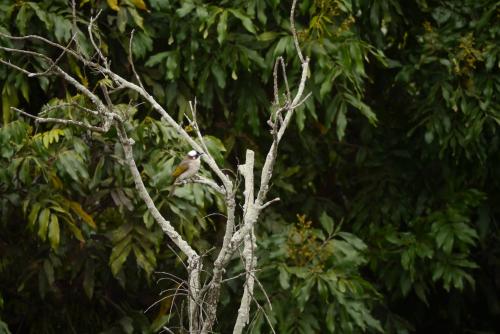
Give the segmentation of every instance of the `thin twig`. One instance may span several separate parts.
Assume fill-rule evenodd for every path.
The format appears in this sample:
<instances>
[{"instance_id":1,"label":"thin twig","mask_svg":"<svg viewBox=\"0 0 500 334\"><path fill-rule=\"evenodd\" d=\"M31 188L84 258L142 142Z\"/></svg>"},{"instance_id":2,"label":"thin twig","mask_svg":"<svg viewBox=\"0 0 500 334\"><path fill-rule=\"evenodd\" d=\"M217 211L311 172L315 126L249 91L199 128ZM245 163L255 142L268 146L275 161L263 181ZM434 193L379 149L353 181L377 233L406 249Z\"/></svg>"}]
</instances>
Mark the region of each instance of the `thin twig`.
<instances>
[{"instance_id":1,"label":"thin twig","mask_svg":"<svg viewBox=\"0 0 500 334\"><path fill-rule=\"evenodd\" d=\"M60 54L56 59L57 60L53 61L49 68L48 68L43 72L41 72L29 75L29 77L33 77L46 75L47 74L52 71L52 70L59 62L66 53L69 48L75 39L76 35L74 33L72 37L66 46L64 50L62 50Z\"/></svg>"},{"instance_id":2,"label":"thin twig","mask_svg":"<svg viewBox=\"0 0 500 334\"><path fill-rule=\"evenodd\" d=\"M103 66L107 69L109 69L107 61L107 59L103 54L99 47L97 45L93 37L93 25L100 15L102 11L102 10L103 9L99 10L96 16L90 18L90 21L87 28L89 37L92 44L99 57L103 63Z\"/></svg>"},{"instance_id":3,"label":"thin twig","mask_svg":"<svg viewBox=\"0 0 500 334\"><path fill-rule=\"evenodd\" d=\"M194 128L200 142L203 148L205 154L209 154L209 152L204 139L201 133L198 122L197 117L197 100L195 96L194 102L194 106L191 100L189 103L190 109L192 113L192 125Z\"/></svg>"},{"instance_id":4,"label":"thin twig","mask_svg":"<svg viewBox=\"0 0 500 334\"><path fill-rule=\"evenodd\" d=\"M94 115L100 114L96 111L82 106L76 103L72 102L70 103L63 103L55 105L50 105L44 106L42 111L40 112L44 114L51 111L56 109L60 109L68 107L72 107L77 108L88 113L90 113Z\"/></svg>"},{"instance_id":5,"label":"thin twig","mask_svg":"<svg viewBox=\"0 0 500 334\"><path fill-rule=\"evenodd\" d=\"M35 119L36 122L41 123L56 123L66 125L75 125L93 131L103 133L107 132L107 130L101 127L92 126L82 122L68 119L50 118L44 118L32 115L12 106L11 109L25 116Z\"/></svg>"},{"instance_id":6,"label":"thin twig","mask_svg":"<svg viewBox=\"0 0 500 334\"><path fill-rule=\"evenodd\" d=\"M131 66L131 68L135 77L138 82L139 85L144 91L145 89L139 76L137 72L136 71L133 59L132 48L133 39L134 35L135 29L132 29L130 38L129 43L129 52L128 59Z\"/></svg>"},{"instance_id":7,"label":"thin twig","mask_svg":"<svg viewBox=\"0 0 500 334\"><path fill-rule=\"evenodd\" d=\"M290 20L291 30L293 37L296 50L296 51L302 65L305 61L301 51L298 39L297 32L295 26L295 11L297 0L293 0L293 1L290 14Z\"/></svg>"},{"instance_id":8,"label":"thin twig","mask_svg":"<svg viewBox=\"0 0 500 334\"><path fill-rule=\"evenodd\" d=\"M220 186L212 180L199 175L195 177L188 179L182 180L174 183L175 186L192 183L196 183L209 186L215 190L219 193L223 195L225 194L225 190Z\"/></svg>"},{"instance_id":9,"label":"thin twig","mask_svg":"<svg viewBox=\"0 0 500 334\"><path fill-rule=\"evenodd\" d=\"M273 203L276 202L280 201L280 200L279 196L278 198L275 198L267 202L260 206L260 209L263 210Z\"/></svg>"}]
</instances>

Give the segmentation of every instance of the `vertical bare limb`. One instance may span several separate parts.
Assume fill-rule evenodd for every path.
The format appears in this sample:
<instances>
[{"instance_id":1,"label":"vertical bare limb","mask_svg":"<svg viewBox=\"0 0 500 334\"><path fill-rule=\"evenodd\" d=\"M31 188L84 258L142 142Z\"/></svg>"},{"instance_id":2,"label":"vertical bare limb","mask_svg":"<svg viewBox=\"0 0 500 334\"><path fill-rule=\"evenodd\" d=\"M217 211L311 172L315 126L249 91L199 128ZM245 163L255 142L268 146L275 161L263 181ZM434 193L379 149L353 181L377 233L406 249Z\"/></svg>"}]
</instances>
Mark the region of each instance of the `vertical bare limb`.
<instances>
[{"instance_id":1,"label":"vertical bare limb","mask_svg":"<svg viewBox=\"0 0 500 334\"><path fill-rule=\"evenodd\" d=\"M134 75L139 85L143 90L145 89L139 76L137 72L136 71L133 59L132 46L134 34L135 30L133 29L131 32L131 34L129 42L129 51L128 60Z\"/></svg>"},{"instance_id":2,"label":"vertical bare limb","mask_svg":"<svg viewBox=\"0 0 500 334\"><path fill-rule=\"evenodd\" d=\"M233 334L241 334L244 328L249 322L250 308L254 291L255 277L253 271L257 264L257 258L255 254L256 245L255 240L255 236L252 229L252 232L245 236L244 243L243 257L245 262L246 279L243 294L238 312L238 316L233 330Z\"/></svg>"},{"instance_id":3,"label":"vertical bare limb","mask_svg":"<svg viewBox=\"0 0 500 334\"><path fill-rule=\"evenodd\" d=\"M293 1L290 14L290 22L292 33L297 54L300 60L301 64L304 64L306 61L303 56L301 51L300 46L298 39L298 37L295 26L295 10L297 2L297 0L293 0Z\"/></svg>"}]
</instances>

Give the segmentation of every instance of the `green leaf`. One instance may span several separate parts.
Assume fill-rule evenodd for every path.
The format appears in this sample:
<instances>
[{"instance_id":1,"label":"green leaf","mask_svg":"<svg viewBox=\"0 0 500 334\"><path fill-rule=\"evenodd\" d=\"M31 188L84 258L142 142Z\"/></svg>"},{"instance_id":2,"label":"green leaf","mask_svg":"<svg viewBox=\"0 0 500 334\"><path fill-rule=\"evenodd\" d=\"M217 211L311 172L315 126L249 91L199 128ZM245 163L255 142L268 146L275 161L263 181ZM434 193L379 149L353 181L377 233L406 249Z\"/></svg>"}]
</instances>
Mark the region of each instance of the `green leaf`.
<instances>
[{"instance_id":1,"label":"green leaf","mask_svg":"<svg viewBox=\"0 0 500 334\"><path fill-rule=\"evenodd\" d=\"M55 281L54 273L54 269L53 266L49 260L44 260L43 263L43 268L45 276L49 285L49 286L53 286L53 285Z\"/></svg>"},{"instance_id":2,"label":"green leaf","mask_svg":"<svg viewBox=\"0 0 500 334\"><path fill-rule=\"evenodd\" d=\"M254 34L256 33L256 32L255 28L251 19L240 11L235 9L230 9L227 11L231 12L234 16L240 20L246 30Z\"/></svg>"},{"instance_id":3,"label":"green leaf","mask_svg":"<svg viewBox=\"0 0 500 334\"><path fill-rule=\"evenodd\" d=\"M224 153L222 152L226 152L226 149L224 145L221 140L213 136L204 136L204 141L207 147L209 152L215 160L219 164L223 163L224 157Z\"/></svg>"},{"instance_id":4,"label":"green leaf","mask_svg":"<svg viewBox=\"0 0 500 334\"><path fill-rule=\"evenodd\" d=\"M264 32L260 34L257 36L257 40L264 42L268 42L273 40L277 38L279 35L279 33L271 31L267 32Z\"/></svg>"},{"instance_id":5,"label":"green leaf","mask_svg":"<svg viewBox=\"0 0 500 334\"><path fill-rule=\"evenodd\" d=\"M334 333L335 331L335 305L332 303L328 305L328 306L325 319L326 325L327 328L330 333Z\"/></svg>"},{"instance_id":6,"label":"green leaf","mask_svg":"<svg viewBox=\"0 0 500 334\"><path fill-rule=\"evenodd\" d=\"M51 214L51 218L48 230L48 235L51 246L54 250L58 248L60 241L60 228L57 215L53 214Z\"/></svg>"},{"instance_id":7,"label":"green leaf","mask_svg":"<svg viewBox=\"0 0 500 334\"><path fill-rule=\"evenodd\" d=\"M71 36L72 26L72 22L69 20L61 16L54 14L50 16L54 23L54 33L56 38L58 42L67 42L70 40Z\"/></svg>"},{"instance_id":8,"label":"green leaf","mask_svg":"<svg viewBox=\"0 0 500 334\"><path fill-rule=\"evenodd\" d=\"M119 9L117 16L117 24L118 30L122 33L124 33L128 22L128 18L127 9L123 7Z\"/></svg>"},{"instance_id":9,"label":"green leaf","mask_svg":"<svg viewBox=\"0 0 500 334\"><path fill-rule=\"evenodd\" d=\"M85 211L78 202L72 201L68 201L69 204L73 212L79 216L82 220L94 230L98 229L97 228L96 224L92 216Z\"/></svg>"},{"instance_id":10,"label":"green leaf","mask_svg":"<svg viewBox=\"0 0 500 334\"><path fill-rule=\"evenodd\" d=\"M57 165L59 170L64 173L68 174L73 180L78 182L82 179L88 179L88 173L84 164L82 157L72 150L68 150L63 152L58 155Z\"/></svg>"},{"instance_id":11,"label":"green leaf","mask_svg":"<svg viewBox=\"0 0 500 334\"><path fill-rule=\"evenodd\" d=\"M132 246L136 259L137 263L147 274L149 276L151 275L154 269L155 263L151 263L147 258L142 252L139 247L135 246Z\"/></svg>"},{"instance_id":12,"label":"green leaf","mask_svg":"<svg viewBox=\"0 0 500 334\"><path fill-rule=\"evenodd\" d=\"M122 240L131 233L133 229L133 225L128 223L124 224L123 224L119 227L108 234L108 238L112 241L113 244L116 244Z\"/></svg>"},{"instance_id":13,"label":"green leaf","mask_svg":"<svg viewBox=\"0 0 500 334\"><path fill-rule=\"evenodd\" d=\"M168 57L173 53L170 51L165 51L156 54L152 56L146 61L145 66L149 67L153 67L161 63Z\"/></svg>"},{"instance_id":14,"label":"green leaf","mask_svg":"<svg viewBox=\"0 0 500 334\"><path fill-rule=\"evenodd\" d=\"M215 78L218 86L223 89L226 85L226 74L222 68L220 66L218 62L213 62L211 66L211 71Z\"/></svg>"},{"instance_id":15,"label":"green leaf","mask_svg":"<svg viewBox=\"0 0 500 334\"><path fill-rule=\"evenodd\" d=\"M334 222L332 218L331 217L327 215L327 213L323 211L319 219L321 224L327 233L330 235L333 233L334 226Z\"/></svg>"},{"instance_id":16,"label":"green leaf","mask_svg":"<svg viewBox=\"0 0 500 334\"><path fill-rule=\"evenodd\" d=\"M347 120L346 116L347 108L344 102L340 102L339 109L337 112L336 129L337 136L339 140L342 140L345 134L345 130L347 125Z\"/></svg>"},{"instance_id":17,"label":"green leaf","mask_svg":"<svg viewBox=\"0 0 500 334\"><path fill-rule=\"evenodd\" d=\"M190 1L184 1L183 0L182 5L179 9L176 10L177 15L182 18L187 15L196 7L195 4Z\"/></svg>"},{"instance_id":18,"label":"green leaf","mask_svg":"<svg viewBox=\"0 0 500 334\"><path fill-rule=\"evenodd\" d=\"M285 290L289 289L290 285L290 276L285 268L281 266L278 267L279 273L279 281L281 288Z\"/></svg>"},{"instance_id":19,"label":"green leaf","mask_svg":"<svg viewBox=\"0 0 500 334\"><path fill-rule=\"evenodd\" d=\"M27 2L27 3L35 12L37 17L44 23L45 23L45 27L49 30L51 30L53 25L50 19L48 18L50 17L47 12L42 9L37 3L31 2Z\"/></svg>"},{"instance_id":20,"label":"green leaf","mask_svg":"<svg viewBox=\"0 0 500 334\"><path fill-rule=\"evenodd\" d=\"M148 52L152 51L153 47L153 40L150 35L143 31L137 31L134 37L132 45L132 51L135 58L138 59L144 58L147 54Z\"/></svg>"},{"instance_id":21,"label":"green leaf","mask_svg":"<svg viewBox=\"0 0 500 334\"><path fill-rule=\"evenodd\" d=\"M217 35L218 33L217 39L220 45L226 39L227 33L227 25L228 13L227 11L223 11L221 15L219 17L219 21L217 27Z\"/></svg>"},{"instance_id":22,"label":"green leaf","mask_svg":"<svg viewBox=\"0 0 500 334\"><path fill-rule=\"evenodd\" d=\"M120 8L118 5L118 0L107 0L108 6L112 9L119 12Z\"/></svg>"},{"instance_id":23,"label":"green leaf","mask_svg":"<svg viewBox=\"0 0 500 334\"><path fill-rule=\"evenodd\" d=\"M144 29L144 20L137 10L135 8L127 7L128 12L131 16L136 25L142 29L143 31ZM143 54L142 52L141 54ZM135 40L134 41L135 43Z\"/></svg>"},{"instance_id":24,"label":"green leaf","mask_svg":"<svg viewBox=\"0 0 500 334\"><path fill-rule=\"evenodd\" d=\"M38 235L42 241L45 241L47 236L47 232L49 223L50 215L50 211L47 207L41 211L38 222L39 222L39 226Z\"/></svg>"},{"instance_id":25,"label":"green leaf","mask_svg":"<svg viewBox=\"0 0 500 334\"><path fill-rule=\"evenodd\" d=\"M68 222L69 229L72 231L73 235L77 240L81 242L85 242L85 240L81 231L74 223Z\"/></svg>"},{"instance_id":26,"label":"green leaf","mask_svg":"<svg viewBox=\"0 0 500 334\"><path fill-rule=\"evenodd\" d=\"M295 111L295 118L296 122L299 132L302 132L304 128L305 124L306 115L305 111L305 107L304 105L300 105Z\"/></svg>"},{"instance_id":27,"label":"green leaf","mask_svg":"<svg viewBox=\"0 0 500 334\"><path fill-rule=\"evenodd\" d=\"M127 259L132 249L131 236L128 237L121 241L118 245L113 248L110 258L110 263L113 276L117 276L123 265Z\"/></svg>"},{"instance_id":28,"label":"green leaf","mask_svg":"<svg viewBox=\"0 0 500 334\"><path fill-rule=\"evenodd\" d=\"M344 94L345 99L354 107L358 109L369 121L372 125L376 125L378 120L377 119L376 115L371 109L371 108L359 99L350 94L346 93L347 94Z\"/></svg>"},{"instance_id":29,"label":"green leaf","mask_svg":"<svg viewBox=\"0 0 500 334\"><path fill-rule=\"evenodd\" d=\"M29 213L28 220L28 228L33 228L35 224L38 220L38 215L40 211L41 207L41 204L37 202L31 208L30 215Z\"/></svg>"}]
</instances>

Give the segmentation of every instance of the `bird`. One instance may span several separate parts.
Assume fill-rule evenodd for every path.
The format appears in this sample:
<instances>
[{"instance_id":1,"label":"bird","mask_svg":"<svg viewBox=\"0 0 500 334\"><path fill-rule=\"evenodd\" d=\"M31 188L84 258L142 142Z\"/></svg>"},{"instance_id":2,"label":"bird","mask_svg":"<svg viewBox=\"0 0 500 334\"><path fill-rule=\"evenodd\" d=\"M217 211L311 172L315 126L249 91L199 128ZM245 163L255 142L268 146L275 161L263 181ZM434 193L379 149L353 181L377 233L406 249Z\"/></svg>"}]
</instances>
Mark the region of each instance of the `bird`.
<instances>
[{"instance_id":1,"label":"bird","mask_svg":"<svg viewBox=\"0 0 500 334\"><path fill-rule=\"evenodd\" d=\"M176 187L176 183L190 178L194 176L198 172L200 168L200 158L204 153L197 152L196 150L190 150L185 157L174 170L172 174L173 181L170 189L169 198L173 195Z\"/></svg>"}]
</instances>

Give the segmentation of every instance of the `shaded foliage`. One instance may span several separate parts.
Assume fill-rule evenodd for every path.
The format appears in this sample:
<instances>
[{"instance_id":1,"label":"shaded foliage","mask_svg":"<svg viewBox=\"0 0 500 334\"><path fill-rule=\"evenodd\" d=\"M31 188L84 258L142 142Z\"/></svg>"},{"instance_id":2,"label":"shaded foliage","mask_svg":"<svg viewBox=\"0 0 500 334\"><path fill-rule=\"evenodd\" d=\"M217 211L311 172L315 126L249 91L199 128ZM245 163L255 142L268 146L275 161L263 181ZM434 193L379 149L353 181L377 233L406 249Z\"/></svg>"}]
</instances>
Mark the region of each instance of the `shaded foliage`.
<instances>
[{"instance_id":1,"label":"shaded foliage","mask_svg":"<svg viewBox=\"0 0 500 334\"><path fill-rule=\"evenodd\" d=\"M307 0L300 3L298 22L304 52L311 57L311 97L295 114L295 126L283 141L272 190L283 202L268 209L259 230L259 277L271 300L272 312L262 291L256 288L256 299L263 308L253 307L252 332L268 332L267 320L281 333L343 332L373 332L402 333L422 330L493 332L500 312L499 285L498 207L500 91L499 4L494 1ZM171 246L135 194L133 182L125 167L114 132L103 136L64 126L35 124L18 116L10 107L21 107L34 115L80 117L82 112L72 107L54 110L50 106L73 101L84 107L87 102L57 78L31 78L0 65L2 112L0 135L0 202L2 215L0 241L0 332L107 332L111 333L156 332L165 324L173 327L183 325L182 299L170 296L180 282L154 280L171 274L183 277L184 269ZM99 43L116 71L132 79L128 58L130 30L136 29L131 47L136 66L147 89L181 122L194 96L200 102L199 117L214 155L232 167L248 146L259 152L270 140L265 123L272 91L271 74L275 56L286 55L290 70L297 64L289 31L289 4L281 1L152 1L133 0L83 1L77 4L77 27L73 23L72 10L66 1L14 2L0 1L0 31L16 35L37 34L67 44L74 33L83 52L90 52L85 26L91 14L102 9L97 25ZM167 198L171 169L188 148L146 105L137 105L137 95L119 91L112 98L131 121L135 155L147 186L160 210L199 251L208 251L220 240L224 221L212 213L223 208L211 189L192 184L178 189L174 198ZM229 280L223 292L221 314L236 315L243 278ZM60 63L93 91L99 83L75 59L66 55ZM19 48L28 47L58 58L57 50L22 41L12 43L1 37L0 45ZM43 65L23 55L15 58L0 50L0 57L35 70ZM220 332L230 332L232 316L218 316ZM237 275L242 269L234 264L227 276ZM163 296L163 300L145 314L144 310Z\"/></svg>"}]
</instances>

